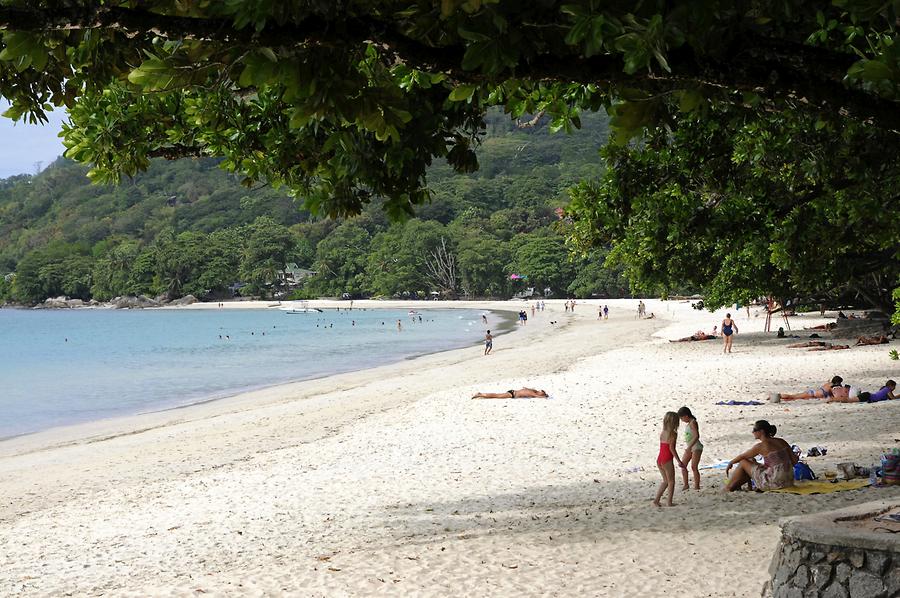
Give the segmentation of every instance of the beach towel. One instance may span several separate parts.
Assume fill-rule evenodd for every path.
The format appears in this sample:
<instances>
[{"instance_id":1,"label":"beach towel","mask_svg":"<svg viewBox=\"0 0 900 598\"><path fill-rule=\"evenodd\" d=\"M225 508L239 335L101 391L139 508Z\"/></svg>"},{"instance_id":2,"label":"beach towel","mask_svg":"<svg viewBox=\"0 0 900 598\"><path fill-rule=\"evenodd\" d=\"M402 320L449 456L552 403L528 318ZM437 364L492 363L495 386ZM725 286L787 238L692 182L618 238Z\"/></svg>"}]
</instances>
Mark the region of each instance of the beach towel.
<instances>
[{"instance_id":1,"label":"beach towel","mask_svg":"<svg viewBox=\"0 0 900 598\"><path fill-rule=\"evenodd\" d=\"M789 487L773 490L769 490L769 492L789 493L803 495L820 494L824 494L849 490L856 490L870 485L870 481L866 479L853 479L855 480L839 481L834 483L822 480L797 482L793 487Z\"/></svg>"},{"instance_id":2,"label":"beach towel","mask_svg":"<svg viewBox=\"0 0 900 598\"><path fill-rule=\"evenodd\" d=\"M721 460L715 463L701 466L697 469L705 470L706 469L726 469L729 462L728 460Z\"/></svg>"},{"instance_id":3,"label":"beach towel","mask_svg":"<svg viewBox=\"0 0 900 598\"><path fill-rule=\"evenodd\" d=\"M721 401L716 403L716 405L738 406L755 405L761 405L764 403L757 401L739 401L732 400L728 401Z\"/></svg>"}]
</instances>

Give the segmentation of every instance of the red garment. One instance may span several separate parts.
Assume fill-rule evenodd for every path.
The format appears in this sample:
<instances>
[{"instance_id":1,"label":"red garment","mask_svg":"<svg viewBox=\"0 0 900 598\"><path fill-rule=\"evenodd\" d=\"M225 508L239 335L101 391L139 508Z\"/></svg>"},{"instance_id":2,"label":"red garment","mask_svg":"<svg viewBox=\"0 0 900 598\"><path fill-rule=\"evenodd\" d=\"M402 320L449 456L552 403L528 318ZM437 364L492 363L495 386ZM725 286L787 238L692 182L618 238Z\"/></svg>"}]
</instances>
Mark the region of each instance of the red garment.
<instances>
[{"instance_id":1,"label":"red garment","mask_svg":"<svg viewBox=\"0 0 900 598\"><path fill-rule=\"evenodd\" d=\"M657 460L657 464L660 465L673 461L674 457L671 451L668 443L662 442L661 441L659 454Z\"/></svg>"}]
</instances>

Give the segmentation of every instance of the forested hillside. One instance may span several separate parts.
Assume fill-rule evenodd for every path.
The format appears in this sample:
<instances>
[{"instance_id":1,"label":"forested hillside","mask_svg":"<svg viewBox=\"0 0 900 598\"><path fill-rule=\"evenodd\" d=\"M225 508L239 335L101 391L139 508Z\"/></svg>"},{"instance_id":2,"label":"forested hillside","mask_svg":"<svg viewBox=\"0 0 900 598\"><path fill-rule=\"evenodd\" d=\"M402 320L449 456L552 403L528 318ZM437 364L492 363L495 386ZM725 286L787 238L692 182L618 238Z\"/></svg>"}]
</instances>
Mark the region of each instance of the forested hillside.
<instances>
[{"instance_id":1,"label":"forested hillside","mask_svg":"<svg viewBox=\"0 0 900 598\"><path fill-rule=\"evenodd\" d=\"M433 202L419 208L416 219L391 225L376 200L354 219L332 220L313 217L283 192L266 186L247 189L239 179L220 170L215 159L155 161L147 172L117 186L90 185L86 168L62 159L37 176L20 176L0 181L0 274L16 273L0 280L0 298L30 304L55 295L106 300L119 295L168 295L171 299L190 293L202 298L225 297L235 282L247 283L241 293L268 296L283 290L279 275L289 262L315 272L294 295L419 296L436 291L448 296L508 296L524 287L551 288L555 296L621 295L627 288L620 275L603 270L600 255L571 262L555 210L568 202L567 189L580 180L598 177L603 168L598 152L607 137L607 117L597 114L584 115L582 128L569 135L551 132L544 121L522 128L502 114L494 113L487 118L487 129L478 154L481 168L472 175L457 175L445 164L434 164L428 173ZM510 280L511 273L527 279Z\"/></svg>"}]
</instances>

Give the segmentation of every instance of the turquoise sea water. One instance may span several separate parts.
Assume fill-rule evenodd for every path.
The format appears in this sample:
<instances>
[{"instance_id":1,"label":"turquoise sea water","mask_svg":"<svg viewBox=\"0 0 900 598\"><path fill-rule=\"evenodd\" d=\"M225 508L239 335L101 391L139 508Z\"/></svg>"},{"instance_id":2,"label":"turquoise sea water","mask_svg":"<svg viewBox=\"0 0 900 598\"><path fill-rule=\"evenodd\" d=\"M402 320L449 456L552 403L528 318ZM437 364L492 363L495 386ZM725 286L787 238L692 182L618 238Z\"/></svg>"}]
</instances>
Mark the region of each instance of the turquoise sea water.
<instances>
[{"instance_id":1,"label":"turquoise sea water","mask_svg":"<svg viewBox=\"0 0 900 598\"><path fill-rule=\"evenodd\" d=\"M278 310L223 309L219 310L0 310L0 438L39 431L57 426L176 407L269 385L362 369L436 351L473 345L483 339L482 312L471 310L420 310L423 321L410 317L406 310L327 310L322 313L288 314ZM493 326L500 324L498 316L488 315Z\"/></svg>"}]
</instances>

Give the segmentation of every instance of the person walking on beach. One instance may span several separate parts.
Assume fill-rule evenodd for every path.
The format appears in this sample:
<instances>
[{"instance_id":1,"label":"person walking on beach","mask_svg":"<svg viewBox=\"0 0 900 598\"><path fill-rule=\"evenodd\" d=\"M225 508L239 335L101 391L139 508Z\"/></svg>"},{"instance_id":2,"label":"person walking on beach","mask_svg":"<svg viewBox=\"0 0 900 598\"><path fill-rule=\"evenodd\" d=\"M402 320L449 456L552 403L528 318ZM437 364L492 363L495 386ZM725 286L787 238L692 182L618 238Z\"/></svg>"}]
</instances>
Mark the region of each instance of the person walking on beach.
<instances>
[{"instance_id":1,"label":"person walking on beach","mask_svg":"<svg viewBox=\"0 0 900 598\"><path fill-rule=\"evenodd\" d=\"M536 311L535 305L531 305L531 311L532 319L535 315L535 311Z\"/></svg>"},{"instance_id":2,"label":"person walking on beach","mask_svg":"<svg viewBox=\"0 0 900 598\"><path fill-rule=\"evenodd\" d=\"M664 415L662 431L659 436L659 453L657 459L657 464L663 479L658 488L653 504L654 506L661 507L660 500L663 494L667 493L667 501L666 506L674 506L673 499L675 484L675 473L673 460L677 460L680 467L685 468L684 464L678 455L675 447L679 422L678 413L669 411Z\"/></svg>"},{"instance_id":3,"label":"person walking on beach","mask_svg":"<svg viewBox=\"0 0 900 598\"><path fill-rule=\"evenodd\" d=\"M608 305L604 305L603 312L604 310L604 319L608 319L608 315L609 311Z\"/></svg>"},{"instance_id":4,"label":"person walking on beach","mask_svg":"<svg viewBox=\"0 0 900 598\"><path fill-rule=\"evenodd\" d=\"M730 313L727 313L721 324L721 328L723 337L724 344L723 353L731 353L733 339L732 335L738 333L738 327L732 318Z\"/></svg>"},{"instance_id":5,"label":"person walking on beach","mask_svg":"<svg viewBox=\"0 0 900 598\"><path fill-rule=\"evenodd\" d=\"M484 355L490 354L492 349L492 340L493 338L490 330L487 330L485 337L485 344Z\"/></svg>"},{"instance_id":6,"label":"person walking on beach","mask_svg":"<svg viewBox=\"0 0 900 598\"><path fill-rule=\"evenodd\" d=\"M690 466L694 481L694 490L700 490L700 484L699 463L703 449L703 445L700 440L699 426L696 418L687 406L683 406L677 413L681 422L686 424L684 435L685 446L682 462ZM688 467L682 468L683 486L683 490L689 490Z\"/></svg>"},{"instance_id":7,"label":"person walking on beach","mask_svg":"<svg viewBox=\"0 0 900 598\"><path fill-rule=\"evenodd\" d=\"M598 305L598 320L602 320L603 318L603 307Z\"/></svg>"}]
</instances>

